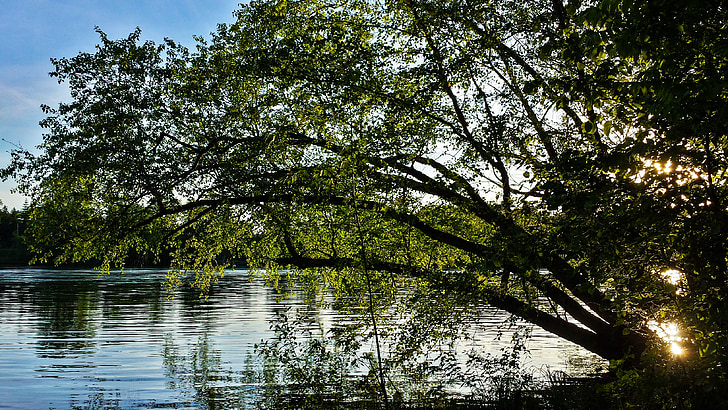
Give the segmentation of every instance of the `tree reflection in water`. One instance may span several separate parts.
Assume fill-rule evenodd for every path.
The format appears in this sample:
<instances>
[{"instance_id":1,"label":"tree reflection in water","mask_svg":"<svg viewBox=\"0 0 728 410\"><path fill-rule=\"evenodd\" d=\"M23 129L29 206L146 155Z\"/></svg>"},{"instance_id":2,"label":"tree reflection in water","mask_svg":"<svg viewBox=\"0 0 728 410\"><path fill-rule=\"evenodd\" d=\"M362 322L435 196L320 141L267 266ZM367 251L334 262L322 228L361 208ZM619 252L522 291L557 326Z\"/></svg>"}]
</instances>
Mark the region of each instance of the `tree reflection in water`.
<instances>
[{"instance_id":1,"label":"tree reflection in water","mask_svg":"<svg viewBox=\"0 0 728 410\"><path fill-rule=\"evenodd\" d=\"M197 408L209 410L222 409L238 409L254 404L259 399L258 384L256 377L256 372L252 370L254 366L250 357L244 372L235 371L221 360L221 352L215 349L213 344L205 333L191 347L188 353L183 353L173 337L166 337L162 354L164 359L165 376L169 379L167 386L170 390L174 390L179 392L191 402L186 405L193 405Z\"/></svg>"},{"instance_id":2,"label":"tree reflection in water","mask_svg":"<svg viewBox=\"0 0 728 410\"><path fill-rule=\"evenodd\" d=\"M95 349L94 337L96 333L96 329L92 319L92 313L98 306L97 287L95 283L68 281L43 282L33 283L34 289L32 295L41 294L45 297L36 297L31 305L38 317L38 345L41 351L38 356L48 358L82 354L85 352L90 353Z\"/></svg>"},{"instance_id":3,"label":"tree reflection in water","mask_svg":"<svg viewBox=\"0 0 728 410\"><path fill-rule=\"evenodd\" d=\"M170 301L160 285L164 271L132 271L101 278L96 272L24 270L4 272L0 284L0 323L7 351L0 361L4 373L0 379L0 397L15 394L15 401L0 403L11 408L70 408L87 409L166 408L224 409L233 408L316 408L336 403L338 408L382 408L382 395L376 379L380 364L374 357L373 335L370 317L355 303L335 298L324 288L318 293L304 292L310 288L281 280L279 289L266 288L261 281L250 281L248 272L230 273L208 300L201 300L197 292L181 292L178 299ZM447 294L402 297L378 310L377 317L382 345L382 363L390 401L431 407L455 398L491 400L500 385L530 388L532 379L519 368L518 358L525 352L508 343L516 326L503 330L502 342L494 341L495 332L508 316L482 307L465 308ZM466 325L473 331L467 338L455 332ZM469 352L472 347L483 348L484 352ZM292 290L302 290L281 301Z\"/></svg>"},{"instance_id":4,"label":"tree reflection in water","mask_svg":"<svg viewBox=\"0 0 728 410\"><path fill-rule=\"evenodd\" d=\"M163 351L165 375L168 379L168 389L180 392L189 400L183 404L205 409L274 408L293 408L342 403L356 396L348 375L351 368L347 362L348 355L343 352L332 352L326 339L312 339L298 340L293 328L280 321L275 330L283 330L275 340L262 343L256 348L260 356L247 355L243 371L235 371L230 365L221 360L221 353L207 336L201 336L186 353L171 336L166 339ZM370 400L368 407L375 407L378 403ZM362 403L358 403L357 408L362 408Z\"/></svg>"}]
</instances>

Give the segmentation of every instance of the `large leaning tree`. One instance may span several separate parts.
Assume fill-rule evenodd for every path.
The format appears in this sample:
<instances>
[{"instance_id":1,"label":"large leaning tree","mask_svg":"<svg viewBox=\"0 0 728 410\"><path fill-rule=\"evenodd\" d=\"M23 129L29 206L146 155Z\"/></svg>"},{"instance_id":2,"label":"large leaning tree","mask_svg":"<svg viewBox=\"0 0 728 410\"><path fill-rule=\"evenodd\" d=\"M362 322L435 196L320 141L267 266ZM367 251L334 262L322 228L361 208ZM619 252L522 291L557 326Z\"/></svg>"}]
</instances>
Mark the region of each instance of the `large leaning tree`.
<instances>
[{"instance_id":1,"label":"large leaning tree","mask_svg":"<svg viewBox=\"0 0 728 410\"><path fill-rule=\"evenodd\" d=\"M195 284L203 288L221 271L221 256L246 260L252 267L308 269L346 288L358 287L357 271L382 280L413 281L434 291L499 307L603 357L637 366L648 353L667 349L654 323L677 322L684 352L716 378L726 366L728 311L726 280L727 211L725 178L728 113L728 13L722 1L627 1L393 0L254 1L237 11L237 23L223 26L191 51L169 40L161 44L139 41L140 32L113 41L99 30L101 41L94 52L56 60L53 75L70 87L72 100L46 109L44 142L35 153L18 151L3 176L18 179L20 191L32 197L30 243L39 260L59 263L98 260L117 266L131 253L171 253L174 267L198 272Z\"/></svg>"}]
</instances>

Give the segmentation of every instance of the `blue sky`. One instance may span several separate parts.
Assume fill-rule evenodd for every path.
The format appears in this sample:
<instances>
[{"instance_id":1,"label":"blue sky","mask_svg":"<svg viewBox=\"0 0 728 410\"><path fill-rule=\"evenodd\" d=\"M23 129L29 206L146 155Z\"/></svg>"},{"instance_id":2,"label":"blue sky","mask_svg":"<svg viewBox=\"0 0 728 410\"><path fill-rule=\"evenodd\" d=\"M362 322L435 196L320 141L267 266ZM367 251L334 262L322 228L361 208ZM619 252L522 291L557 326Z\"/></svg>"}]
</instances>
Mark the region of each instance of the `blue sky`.
<instances>
[{"instance_id":1,"label":"blue sky","mask_svg":"<svg viewBox=\"0 0 728 410\"><path fill-rule=\"evenodd\" d=\"M29 149L41 144L43 131L37 124L44 117L39 107L43 104L54 106L59 102L69 99L66 87L47 75L53 69L49 58L70 57L84 51L92 51L99 38L93 27L98 26L112 38L126 37L137 27L141 28L143 39L159 42L168 37L190 47L194 45L193 35L209 36L219 23L234 22L233 12L243 0L0 0L0 102L0 138L11 142L0 141L0 167L6 166L9 159L8 152L17 144ZM15 186L12 181L0 183L0 201L9 208L21 208L25 199L8 191Z\"/></svg>"}]
</instances>

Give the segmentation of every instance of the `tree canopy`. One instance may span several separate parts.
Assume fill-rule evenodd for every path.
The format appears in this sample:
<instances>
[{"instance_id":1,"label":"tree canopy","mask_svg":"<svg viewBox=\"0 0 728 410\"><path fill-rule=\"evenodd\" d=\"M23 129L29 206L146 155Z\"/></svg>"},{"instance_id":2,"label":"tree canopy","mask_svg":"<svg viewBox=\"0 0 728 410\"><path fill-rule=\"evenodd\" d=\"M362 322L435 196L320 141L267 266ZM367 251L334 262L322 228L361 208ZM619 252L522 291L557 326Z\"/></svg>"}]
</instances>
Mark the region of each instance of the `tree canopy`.
<instances>
[{"instance_id":1,"label":"tree canopy","mask_svg":"<svg viewBox=\"0 0 728 410\"><path fill-rule=\"evenodd\" d=\"M140 41L140 31L115 41L103 34L95 52L54 60L54 77L70 86L73 101L45 108L48 116L41 124L47 131L38 154L19 151L3 175L19 181L19 190L31 196L29 242L39 260L61 263L97 259L120 266L129 252L172 253L174 268L197 271L195 285L205 288L225 266L220 257L244 259L253 267L307 269L342 289L356 289L369 271L382 281L412 281L429 290L455 295L461 300L486 301L628 368L672 360L653 323L675 322L680 327L680 347L713 393L726 378L726 251L728 228L725 180L728 114L728 46L726 5L721 1L607 0L515 2L510 0L296 1L254 1L237 11L237 23L221 26L191 51L168 39L162 44Z\"/></svg>"}]
</instances>

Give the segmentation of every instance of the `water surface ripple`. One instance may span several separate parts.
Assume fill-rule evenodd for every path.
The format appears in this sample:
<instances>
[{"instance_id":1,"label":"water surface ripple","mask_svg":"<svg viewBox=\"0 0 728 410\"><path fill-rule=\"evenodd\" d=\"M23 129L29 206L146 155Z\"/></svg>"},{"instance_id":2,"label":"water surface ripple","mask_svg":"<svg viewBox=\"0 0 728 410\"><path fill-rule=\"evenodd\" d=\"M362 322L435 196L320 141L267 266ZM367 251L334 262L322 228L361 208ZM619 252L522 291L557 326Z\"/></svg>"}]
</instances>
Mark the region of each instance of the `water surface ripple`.
<instances>
[{"instance_id":1,"label":"water surface ripple","mask_svg":"<svg viewBox=\"0 0 728 410\"><path fill-rule=\"evenodd\" d=\"M249 371L255 344L271 336L270 321L276 314L306 304L301 298L292 298L281 304L275 291L264 286L261 280L250 281L246 271L227 272L208 300L201 300L195 291L187 291L170 300L162 285L166 272L157 270L132 270L100 277L97 272L80 270L9 269L0 271L0 409L139 408L201 408L202 401L225 397L234 388L238 407L252 406L260 386L242 376ZM544 364L556 369L564 366L563 350L574 347L537 330L530 345L532 360L537 366ZM494 334L487 330L490 324L503 321L504 315L487 315L481 327L485 330L472 343L493 344ZM327 321L336 320L339 313L325 309L315 312Z\"/></svg>"}]
</instances>

